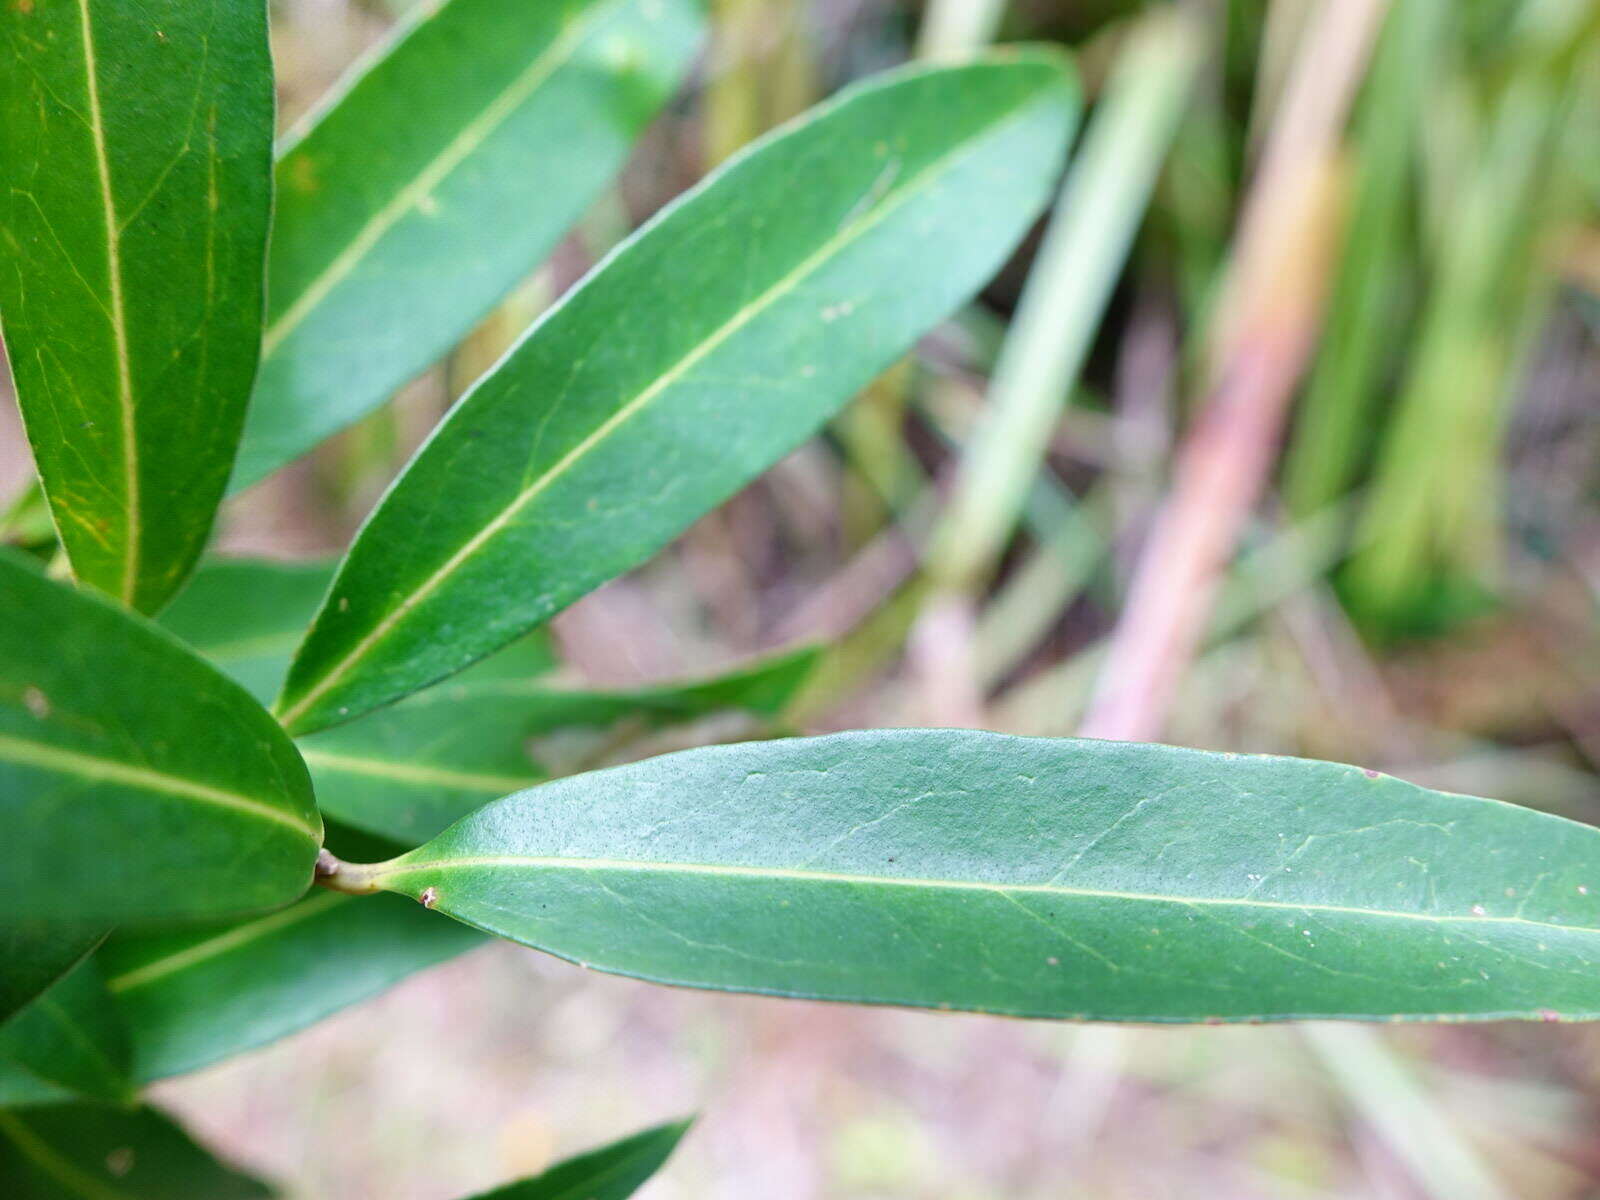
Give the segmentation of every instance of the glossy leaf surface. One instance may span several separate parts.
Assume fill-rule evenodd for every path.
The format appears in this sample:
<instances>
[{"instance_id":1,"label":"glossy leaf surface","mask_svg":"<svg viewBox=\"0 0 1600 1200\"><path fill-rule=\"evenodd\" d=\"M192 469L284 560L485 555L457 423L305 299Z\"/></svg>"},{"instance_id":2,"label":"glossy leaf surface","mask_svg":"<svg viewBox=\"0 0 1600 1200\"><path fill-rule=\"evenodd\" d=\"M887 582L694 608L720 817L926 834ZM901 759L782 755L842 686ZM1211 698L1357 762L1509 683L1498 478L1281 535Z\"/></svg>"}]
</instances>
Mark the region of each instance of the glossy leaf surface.
<instances>
[{"instance_id":1,"label":"glossy leaf surface","mask_svg":"<svg viewBox=\"0 0 1600 1200\"><path fill-rule=\"evenodd\" d=\"M350 825L413 847L484 804L542 781L547 775L528 757L527 739L563 728L605 726L632 718L645 726L688 720L730 707L775 716L799 686L817 658L806 649L703 681L618 691L582 691L509 670L505 651L492 657L458 678L348 724L302 739L300 744L324 812Z\"/></svg>"},{"instance_id":2,"label":"glossy leaf surface","mask_svg":"<svg viewBox=\"0 0 1600 1200\"><path fill-rule=\"evenodd\" d=\"M368 871L379 886L409 894L465 922L596 968L676 984L783 995L1052 1017L1156 1022L1304 1018L1594 1018L1600 1009L1600 830L1498 802L1440 793L1348 766L1088 740L1022 739L974 731L872 731L693 751L551 783L487 807L415 852Z\"/></svg>"},{"instance_id":3,"label":"glossy leaf surface","mask_svg":"<svg viewBox=\"0 0 1600 1200\"><path fill-rule=\"evenodd\" d=\"M261 373L235 479L236 486L253 482L363 415L442 355L545 256L621 166L634 140L676 87L700 40L700 15L695 0L451 0L428 6L346 84L281 159L270 265L271 285Z\"/></svg>"},{"instance_id":4,"label":"glossy leaf surface","mask_svg":"<svg viewBox=\"0 0 1600 1200\"><path fill-rule=\"evenodd\" d=\"M0 312L22 412L57 525L78 577L144 611L153 611L176 590L203 548L232 467L260 347L274 106L265 6L258 0L33 0L0 5L0 269Z\"/></svg>"},{"instance_id":5,"label":"glossy leaf surface","mask_svg":"<svg viewBox=\"0 0 1600 1200\"><path fill-rule=\"evenodd\" d=\"M150 1108L133 1111L79 1104L0 1112L0 1175L7 1200L61 1200L65 1197L101 1200L263 1200L276 1194L263 1183L220 1163L169 1118Z\"/></svg>"},{"instance_id":6,"label":"glossy leaf surface","mask_svg":"<svg viewBox=\"0 0 1600 1200\"><path fill-rule=\"evenodd\" d=\"M122 1016L105 985L97 962L91 958L80 963L0 1029L0 1055L47 1083L92 1100L123 1103L131 1101L135 1092L129 1075L130 1059L128 1039Z\"/></svg>"},{"instance_id":7,"label":"glossy leaf surface","mask_svg":"<svg viewBox=\"0 0 1600 1200\"><path fill-rule=\"evenodd\" d=\"M278 708L297 735L359 715L457 671L648 556L789 451L991 276L1046 200L1075 110L1075 92L1059 60L1040 52L957 67L897 72L859 86L736 158L641 230L550 313L451 414L363 527L294 663Z\"/></svg>"},{"instance_id":8,"label":"glossy leaf surface","mask_svg":"<svg viewBox=\"0 0 1600 1200\"><path fill-rule=\"evenodd\" d=\"M604 1147L564 1160L540 1175L480 1194L475 1200L626 1200L664 1165L689 1127L687 1121L655 1127Z\"/></svg>"},{"instance_id":9,"label":"glossy leaf surface","mask_svg":"<svg viewBox=\"0 0 1600 1200\"><path fill-rule=\"evenodd\" d=\"M0 1025L31 1002L82 960L104 937L105 929L100 927L66 928L47 920L20 922L12 920L0 925Z\"/></svg>"},{"instance_id":10,"label":"glossy leaf surface","mask_svg":"<svg viewBox=\"0 0 1600 1200\"><path fill-rule=\"evenodd\" d=\"M482 944L482 935L465 927L433 919L410 900L389 896L359 898L318 890L290 907L243 922L161 934L115 936L97 956L130 1030L133 1076L142 1083L192 1070L277 1040L384 990L405 977Z\"/></svg>"},{"instance_id":11,"label":"glossy leaf surface","mask_svg":"<svg viewBox=\"0 0 1600 1200\"><path fill-rule=\"evenodd\" d=\"M93 595L47 580L24 560L0 553L0 827L7 849L0 857L0 886L14 919L118 922L245 913L289 903L307 887L322 832L305 767L283 732L248 694L161 631Z\"/></svg>"}]
</instances>

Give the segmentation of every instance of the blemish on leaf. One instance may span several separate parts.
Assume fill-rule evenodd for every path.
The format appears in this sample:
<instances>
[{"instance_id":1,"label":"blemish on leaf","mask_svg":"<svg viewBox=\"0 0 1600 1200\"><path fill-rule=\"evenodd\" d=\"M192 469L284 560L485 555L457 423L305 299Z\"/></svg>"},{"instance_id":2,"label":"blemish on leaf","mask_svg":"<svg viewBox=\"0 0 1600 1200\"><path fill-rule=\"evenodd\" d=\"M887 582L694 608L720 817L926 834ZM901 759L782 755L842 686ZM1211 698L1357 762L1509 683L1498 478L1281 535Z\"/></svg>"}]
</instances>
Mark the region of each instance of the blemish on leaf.
<instances>
[{"instance_id":1,"label":"blemish on leaf","mask_svg":"<svg viewBox=\"0 0 1600 1200\"><path fill-rule=\"evenodd\" d=\"M309 155L298 155L293 160L289 172L289 181L296 190L304 194L312 194L319 190L320 186L315 163Z\"/></svg>"},{"instance_id":2,"label":"blemish on leaf","mask_svg":"<svg viewBox=\"0 0 1600 1200\"><path fill-rule=\"evenodd\" d=\"M41 720L48 718L51 712L51 706L48 698L42 690L33 686L24 687L22 695L24 705L32 716Z\"/></svg>"},{"instance_id":3,"label":"blemish on leaf","mask_svg":"<svg viewBox=\"0 0 1600 1200\"><path fill-rule=\"evenodd\" d=\"M135 1161L135 1152L133 1148L125 1146L114 1149L107 1154L105 1162L107 1171L112 1175L119 1178L126 1176L133 1166Z\"/></svg>"},{"instance_id":4,"label":"blemish on leaf","mask_svg":"<svg viewBox=\"0 0 1600 1200\"><path fill-rule=\"evenodd\" d=\"M1472 914L1479 917L1486 915L1486 908L1481 904L1474 904L1471 909Z\"/></svg>"},{"instance_id":5,"label":"blemish on leaf","mask_svg":"<svg viewBox=\"0 0 1600 1200\"><path fill-rule=\"evenodd\" d=\"M1379 777L1380 772L1374 769L1368 768L1362 771L1367 778L1375 779Z\"/></svg>"},{"instance_id":6,"label":"blemish on leaf","mask_svg":"<svg viewBox=\"0 0 1600 1200\"><path fill-rule=\"evenodd\" d=\"M422 891L418 898L424 908L431 909L436 906L438 895L437 890L434 886L429 886Z\"/></svg>"}]
</instances>

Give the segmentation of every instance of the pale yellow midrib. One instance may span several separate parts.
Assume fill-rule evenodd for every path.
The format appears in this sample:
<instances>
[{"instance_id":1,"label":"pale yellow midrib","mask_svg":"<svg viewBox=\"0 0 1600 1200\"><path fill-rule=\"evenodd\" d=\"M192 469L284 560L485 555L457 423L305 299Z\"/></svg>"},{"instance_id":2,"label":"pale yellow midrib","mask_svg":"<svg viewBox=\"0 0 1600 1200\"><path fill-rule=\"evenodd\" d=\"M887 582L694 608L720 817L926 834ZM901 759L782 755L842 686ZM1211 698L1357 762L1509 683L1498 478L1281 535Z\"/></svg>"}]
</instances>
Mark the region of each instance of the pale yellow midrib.
<instances>
[{"instance_id":1,"label":"pale yellow midrib","mask_svg":"<svg viewBox=\"0 0 1600 1200\"><path fill-rule=\"evenodd\" d=\"M519 777L462 771L413 763L394 762L340 754L309 747L300 747L301 755L308 765L348 774L362 775L399 782L462 788L500 795L532 786L542 781L533 775Z\"/></svg>"},{"instance_id":2,"label":"pale yellow midrib","mask_svg":"<svg viewBox=\"0 0 1600 1200\"><path fill-rule=\"evenodd\" d=\"M468 559L596 445L681 378L767 308L785 296L825 262L921 193L927 180L941 176L964 160L965 153L950 153L909 179L903 189L853 223L847 225L756 299L741 307L733 316L559 459L383 618L356 646L294 704L279 714L281 722L288 728L394 628L408 613L436 590ZM987 141L1005 122L996 120L961 149L967 152Z\"/></svg>"},{"instance_id":3,"label":"pale yellow midrib","mask_svg":"<svg viewBox=\"0 0 1600 1200\"><path fill-rule=\"evenodd\" d=\"M109 305L118 375L118 393L127 522L123 550L123 571L119 593L124 603L131 605L137 595L142 527L138 448L123 292L119 226L111 187L110 168L100 101L96 56L88 0L78 0L90 115L89 124L95 151L107 242Z\"/></svg>"},{"instance_id":4,"label":"pale yellow midrib","mask_svg":"<svg viewBox=\"0 0 1600 1200\"><path fill-rule=\"evenodd\" d=\"M1311 902L1261 900L1253 898L1150 893L1064 886L1057 884L989 883L980 881L868 875L793 868L548 856L486 855L413 862L402 859L379 865L369 872L374 881L432 871L446 872L465 868L494 867L678 874L935 890L1052 896L1062 898L1164 903L1190 907L1254 908L1297 913L1321 913L1415 921L1434 924L1502 924L1593 935L1600 934L1600 928L1537 921L1522 917L1467 914L1442 915Z\"/></svg>"},{"instance_id":5,"label":"pale yellow midrib","mask_svg":"<svg viewBox=\"0 0 1600 1200\"><path fill-rule=\"evenodd\" d=\"M288 812L261 801L151 769L105 759L55 746L0 734L0 760L55 771L89 781L114 783L165 796L194 800L265 819L292 829L315 842L320 842L320 836L314 828Z\"/></svg>"},{"instance_id":6,"label":"pale yellow midrib","mask_svg":"<svg viewBox=\"0 0 1600 1200\"><path fill-rule=\"evenodd\" d=\"M571 55L572 51L604 17L609 17L618 4L602 4L563 30L553 42L483 109L479 116L461 130L427 166L370 218L353 240L336 256L281 315L265 327L262 348L263 357L270 356L322 301L358 267L375 244L497 130Z\"/></svg>"},{"instance_id":7,"label":"pale yellow midrib","mask_svg":"<svg viewBox=\"0 0 1600 1200\"><path fill-rule=\"evenodd\" d=\"M118 994L149 984L318 915L351 899L348 895L325 891L280 911L236 927L216 936L131 969L106 981L108 991Z\"/></svg>"}]
</instances>

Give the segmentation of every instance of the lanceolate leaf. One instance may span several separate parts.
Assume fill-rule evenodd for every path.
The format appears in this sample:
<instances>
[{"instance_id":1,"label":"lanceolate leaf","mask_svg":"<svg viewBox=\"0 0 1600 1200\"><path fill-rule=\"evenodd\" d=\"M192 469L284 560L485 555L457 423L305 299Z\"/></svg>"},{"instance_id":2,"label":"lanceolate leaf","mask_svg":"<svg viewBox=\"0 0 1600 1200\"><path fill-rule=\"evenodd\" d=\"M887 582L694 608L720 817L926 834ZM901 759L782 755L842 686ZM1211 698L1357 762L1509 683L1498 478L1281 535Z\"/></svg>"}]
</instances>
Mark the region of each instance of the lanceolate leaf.
<instances>
[{"instance_id":1,"label":"lanceolate leaf","mask_svg":"<svg viewBox=\"0 0 1600 1200\"><path fill-rule=\"evenodd\" d=\"M1073 87L1057 59L1033 52L964 66L895 73L860 86L734 160L637 234L544 320L458 407L419 454L360 534L289 674L278 710L296 735L359 715L458 670L644 558L810 435L838 407L988 278L1043 204L1057 170L1075 108Z\"/></svg>"},{"instance_id":2,"label":"lanceolate leaf","mask_svg":"<svg viewBox=\"0 0 1600 1200\"><path fill-rule=\"evenodd\" d=\"M278 166L278 202L271 246L269 307L260 377L235 478L236 486L253 482L362 415L439 357L541 260L621 165L636 137L676 86L700 39L697 0L447 0L425 6L289 147Z\"/></svg>"},{"instance_id":3,"label":"lanceolate leaf","mask_svg":"<svg viewBox=\"0 0 1600 1200\"><path fill-rule=\"evenodd\" d=\"M269 1187L218 1162L166 1116L150 1108L130 1112L90 1105L60 1105L21 1111L0 1111L0 1180L4 1180L6 1200L62 1200L63 1196L93 1200L263 1200L275 1194Z\"/></svg>"},{"instance_id":4,"label":"lanceolate leaf","mask_svg":"<svg viewBox=\"0 0 1600 1200\"><path fill-rule=\"evenodd\" d=\"M105 927L70 928L45 919L23 922L9 920L0 925L0 1025L26 1006L82 960L105 936Z\"/></svg>"},{"instance_id":5,"label":"lanceolate leaf","mask_svg":"<svg viewBox=\"0 0 1600 1200\"><path fill-rule=\"evenodd\" d=\"M377 994L407 976L481 944L482 935L454 923L431 920L415 903L400 897L359 898L318 890L290 907L242 923L156 935L116 935L97 956L131 1033L134 1077L142 1083L192 1070L271 1042L306 1027L343 1008Z\"/></svg>"},{"instance_id":6,"label":"lanceolate leaf","mask_svg":"<svg viewBox=\"0 0 1600 1200\"><path fill-rule=\"evenodd\" d=\"M487 930L607 971L704 988L1038 1016L1158 1022L1303 1018L1597 1018L1600 1008L1600 830L1498 802L1435 792L1343 765L1086 740L1026 739L966 731L880 731L695 750L553 783L490 805L408 856L351 873Z\"/></svg>"},{"instance_id":7,"label":"lanceolate leaf","mask_svg":"<svg viewBox=\"0 0 1600 1200\"><path fill-rule=\"evenodd\" d=\"M274 104L264 5L260 0L29 0L0 6L0 310L20 405L61 537L78 577L147 612L174 593L202 549L233 463L260 346Z\"/></svg>"},{"instance_id":8,"label":"lanceolate leaf","mask_svg":"<svg viewBox=\"0 0 1600 1200\"><path fill-rule=\"evenodd\" d=\"M48 581L24 560L0 553L0 837L0 888L12 918L108 923L250 912L288 903L306 888L322 834L304 766L283 732L246 693L162 632L86 592Z\"/></svg>"},{"instance_id":9,"label":"lanceolate leaf","mask_svg":"<svg viewBox=\"0 0 1600 1200\"><path fill-rule=\"evenodd\" d=\"M662 1167L689 1127L689 1122L679 1122L650 1129L612 1144L563 1161L537 1177L524 1180L482 1194L475 1200L625 1200Z\"/></svg>"},{"instance_id":10,"label":"lanceolate leaf","mask_svg":"<svg viewBox=\"0 0 1600 1200\"><path fill-rule=\"evenodd\" d=\"M95 959L84 960L0 1030L0 1054L45 1082L93 1100L127 1103L135 1093L129 1075L130 1060L128 1039L122 1016L108 992Z\"/></svg>"},{"instance_id":11,"label":"lanceolate leaf","mask_svg":"<svg viewBox=\"0 0 1600 1200\"><path fill-rule=\"evenodd\" d=\"M541 781L546 776L528 756L527 739L567 727L608 725L631 717L655 725L734 707L774 716L804 679L817 655L804 649L706 681L612 692L571 690L536 678L509 676L497 670L506 654L498 654L458 678L353 723L302 739L301 751L310 769L322 811L350 825L413 847L483 804Z\"/></svg>"}]
</instances>

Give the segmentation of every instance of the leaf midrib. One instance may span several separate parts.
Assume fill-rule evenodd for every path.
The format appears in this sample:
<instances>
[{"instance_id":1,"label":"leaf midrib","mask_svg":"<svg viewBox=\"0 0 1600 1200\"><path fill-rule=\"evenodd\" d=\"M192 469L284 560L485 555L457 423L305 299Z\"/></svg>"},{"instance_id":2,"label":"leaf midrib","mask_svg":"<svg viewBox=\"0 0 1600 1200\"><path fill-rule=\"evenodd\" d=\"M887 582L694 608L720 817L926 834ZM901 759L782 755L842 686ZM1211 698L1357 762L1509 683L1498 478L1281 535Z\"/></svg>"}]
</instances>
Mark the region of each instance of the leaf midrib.
<instances>
[{"instance_id":1,"label":"leaf midrib","mask_svg":"<svg viewBox=\"0 0 1600 1200\"><path fill-rule=\"evenodd\" d=\"M1053 884L992 883L974 880L860 874L795 868L554 856L482 855L410 862L403 859L376 865L368 874L388 891L387 879L431 872L506 867L594 872L680 874L719 877L932 890L1051 896L1061 898L1163 903L1189 907L1223 907L1367 917L1439 924L1500 924L1584 934L1600 934L1600 928L1532 920L1524 917L1469 914L1435 914L1322 903L1263 900L1247 897L1198 896L1111 890Z\"/></svg>"},{"instance_id":2,"label":"leaf midrib","mask_svg":"<svg viewBox=\"0 0 1600 1200\"><path fill-rule=\"evenodd\" d=\"M506 122L525 101L562 66L567 63L583 40L628 0L617 0L609 4L599 4L560 32L550 45L485 105L480 113L447 142L444 148L364 224L343 250L314 278L281 315L266 325L262 344L263 359L269 358L323 300L356 270L376 244Z\"/></svg>"},{"instance_id":3,"label":"leaf midrib","mask_svg":"<svg viewBox=\"0 0 1600 1200\"><path fill-rule=\"evenodd\" d=\"M131 605L137 593L141 546L141 506L137 436L122 277L120 230L111 184L109 159L99 93L98 69L88 0L78 0L85 69L85 87L90 110L88 123L94 148L107 247L107 267L110 316L117 369L119 422L127 513L119 596L125 604Z\"/></svg>"},{"instance_id":4,"label":"leaf midrib","mask_svg":"<svg viewBox=\"0 0 1600 1200\"><path fill-rule=\"evenodd\" d=\"M825 241L823 245L727 320L557 460L395 607L294 704L279 712L279 719L288 729L414 610L535 499L594 448L776 302L795 290L808 276L959 165L1022 112L1040 101L1039 91L1020 101L1006 117L992 122L960 146L909 178L902 189L891 193Z\"/></svg>"},{"instance_id":5,"label":"leaf midrib","mask_svg":"<svg viewBox=\"0 0 1600 1200\"><path fill-rule=\"evenodd\" d=\"M319 844L321 839L317 830L291 813L259 800L146 767L142 767L0 733L0 761L62 773L93 782L108 782L174 798L193 800L268 820L287 827Z\"/></svg>"}]
</instances>

